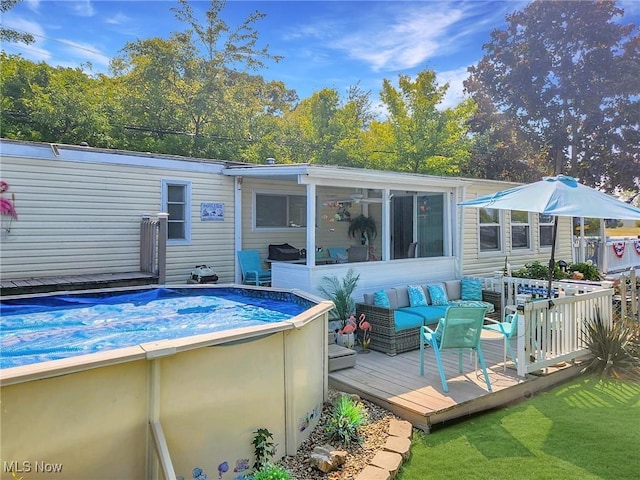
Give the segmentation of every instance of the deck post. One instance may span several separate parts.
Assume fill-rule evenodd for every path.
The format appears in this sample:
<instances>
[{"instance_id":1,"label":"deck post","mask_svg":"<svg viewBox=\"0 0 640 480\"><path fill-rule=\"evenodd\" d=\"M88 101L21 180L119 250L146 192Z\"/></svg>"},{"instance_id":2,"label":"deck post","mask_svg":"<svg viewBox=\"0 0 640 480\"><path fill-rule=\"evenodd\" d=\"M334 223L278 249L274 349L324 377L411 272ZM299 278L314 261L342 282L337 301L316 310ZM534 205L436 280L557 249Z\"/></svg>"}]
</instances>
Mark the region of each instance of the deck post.
<instances>
[{"instance_id":1,"label":"deck post","mask_svg":"<svg viewBox=\"0 0 640 480\"><path fill-rule=\"evenodd\" d=\"M157 248L158 256L157 254L158 283L161 285L165 284L166 280L166 265L167 247L168 225L168 213L157 213L159 227L157 240L158 244Z\"/></svg>"}]
</instances>

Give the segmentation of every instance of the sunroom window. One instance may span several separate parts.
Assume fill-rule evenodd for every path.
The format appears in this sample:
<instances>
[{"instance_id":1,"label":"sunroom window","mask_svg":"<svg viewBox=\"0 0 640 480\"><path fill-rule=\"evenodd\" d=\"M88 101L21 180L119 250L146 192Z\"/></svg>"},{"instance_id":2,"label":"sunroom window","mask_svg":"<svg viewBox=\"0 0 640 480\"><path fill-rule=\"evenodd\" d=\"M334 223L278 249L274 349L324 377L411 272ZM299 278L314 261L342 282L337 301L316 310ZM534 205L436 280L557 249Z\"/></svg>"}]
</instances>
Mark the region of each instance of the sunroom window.
<instances>
[{"instance_id":1,"label":"sunroom window","mask_svg":"<svg viewBox=\"0 0 640 480\"><path fill-rule=\"evenodd\" d=\"M302 195L288 194L264 193L255 193L255 228L287 228L306 227L306 196Z\"/></svg>"}]
</instances>

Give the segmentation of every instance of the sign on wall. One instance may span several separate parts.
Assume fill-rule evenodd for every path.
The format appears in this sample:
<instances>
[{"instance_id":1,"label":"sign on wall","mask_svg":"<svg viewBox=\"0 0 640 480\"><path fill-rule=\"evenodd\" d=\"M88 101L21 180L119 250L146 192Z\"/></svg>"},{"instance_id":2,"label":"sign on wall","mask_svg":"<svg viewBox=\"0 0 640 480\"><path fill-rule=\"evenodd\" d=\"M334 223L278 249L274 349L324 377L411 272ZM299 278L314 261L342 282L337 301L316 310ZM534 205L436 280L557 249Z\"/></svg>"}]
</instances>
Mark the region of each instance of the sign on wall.
<instances>
[{"instance_id":1,"label":"sign on wall","mask_svg":"<svg viewBox=\"0 0 640 480\"><path fill-rule=\"evenodd\" d=\"M201 202L201 221L224 221L224 203L219 203Z\"/></svg>"}]
</instances>

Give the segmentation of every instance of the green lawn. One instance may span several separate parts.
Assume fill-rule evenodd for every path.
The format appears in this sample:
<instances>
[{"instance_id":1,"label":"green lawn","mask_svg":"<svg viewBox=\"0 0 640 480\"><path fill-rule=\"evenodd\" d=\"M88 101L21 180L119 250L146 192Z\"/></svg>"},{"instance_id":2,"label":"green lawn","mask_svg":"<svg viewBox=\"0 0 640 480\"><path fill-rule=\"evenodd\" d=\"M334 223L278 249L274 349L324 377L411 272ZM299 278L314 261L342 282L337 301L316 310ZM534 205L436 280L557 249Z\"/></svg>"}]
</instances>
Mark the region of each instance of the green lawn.
<instances>
[{"instance_id":1,"label":"green lawn","mask_svg":"<svg viewBox=\"0 0 640 480\"><path fill-rule=\"evenodd\" d=\"M405 463L399 475L399 480L450 479L516 479L521 480L554 479L604 479L619 480L640 478L640 383L617 382L606 385L580 377L571 382L539 394L524 402L449 425L434 429L430 435L420 434L414 436L410 460Z\"/></svg>"}]
</instances>

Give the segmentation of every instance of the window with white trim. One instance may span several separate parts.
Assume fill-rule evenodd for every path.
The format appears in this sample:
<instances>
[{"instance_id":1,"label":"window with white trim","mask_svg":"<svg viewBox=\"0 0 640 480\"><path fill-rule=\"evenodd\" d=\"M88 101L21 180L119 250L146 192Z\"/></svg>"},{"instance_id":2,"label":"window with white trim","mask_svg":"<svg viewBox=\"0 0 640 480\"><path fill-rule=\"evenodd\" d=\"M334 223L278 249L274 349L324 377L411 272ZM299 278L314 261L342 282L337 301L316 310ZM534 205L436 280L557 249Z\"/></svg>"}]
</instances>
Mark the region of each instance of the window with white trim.
<instances>
[{"instance_id":1,"label":"window with white trim","mask_svg":"<svg viewBox=\"0 0 640 480\"><path fill-rule=\"evenodd\" d=\"M305 195L287 194L255 192L255 212L254 227L258 229L263 228L289 228L306 227L307 223L306 218L306 213L307 203Z\"/></svg>"},{"instance_id":2,"label":"window with white trim","mask_svg":"<svg viewBox=\"0 0 640 480\"><path fill-rule=\"evenodd\" d=\"M479 211L479 230L480 252L499 252L503 250L501 234L501 217L499 209L481 208Z\"/></svg>"},{"instance_id":3,"label":"window with white trim","mask_svg":"<svg viewBox=\"0 0 640 480\"><path fill-rule=\"evenodd\" d=\"M191 181L162 179L162 209L169 214L168 221L168 244L190 244L191 226L190 216L191 208Z\"/></svg>"},{"instance_id":4,"label":"window with white trim","mask_svg":"<svg viewBox=\"0 0 640 480\"><path fill-rule=\"evenodd\" d=\"M539 243L540 247L545 248L551 248L553 241L553 233L554 219L552 215L538 214L539 232Z\"/></svg>"},{"instance_id":5,"label":"window with white trim","mask_svg":"<svg viewBox=\"0 0 640 480\"><path fill-rule=\"evenodd\" d=\"M531 249L531 218L529 212L512 210L511 213L511 246L512 250L519 249Z\"/></svg>"}]
</instances>

